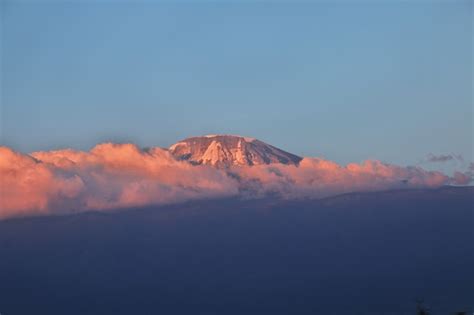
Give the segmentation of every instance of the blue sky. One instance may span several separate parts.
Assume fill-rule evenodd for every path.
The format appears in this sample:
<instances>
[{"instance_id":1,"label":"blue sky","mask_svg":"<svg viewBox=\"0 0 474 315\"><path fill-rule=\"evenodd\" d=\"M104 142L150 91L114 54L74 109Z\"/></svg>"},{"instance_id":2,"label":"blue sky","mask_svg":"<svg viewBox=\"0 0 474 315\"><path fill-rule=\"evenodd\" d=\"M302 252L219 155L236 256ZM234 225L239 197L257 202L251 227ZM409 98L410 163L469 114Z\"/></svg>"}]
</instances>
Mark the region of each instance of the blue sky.
<instances>
[{"instance_id":1,"label":"blue sky","mask_svg":"<svg viewBox=\"0 0 474 315\"><path fill-rule=\"evenodd\" d=\"M254 3L250 2L73 2L21 2L2 0L2 54L1 143L23 152L64 147L87 149L102 141L134 142L142 146L167 146L185 137L213 133L240 134L255 137L297 154L309 156L321 156L343 163L371 158L399 164L416 164L428 154L462 154L467 162L472 160L473 129L472 74L472 5L471 1L359 2Z\"/></svg>"}]
</instances>

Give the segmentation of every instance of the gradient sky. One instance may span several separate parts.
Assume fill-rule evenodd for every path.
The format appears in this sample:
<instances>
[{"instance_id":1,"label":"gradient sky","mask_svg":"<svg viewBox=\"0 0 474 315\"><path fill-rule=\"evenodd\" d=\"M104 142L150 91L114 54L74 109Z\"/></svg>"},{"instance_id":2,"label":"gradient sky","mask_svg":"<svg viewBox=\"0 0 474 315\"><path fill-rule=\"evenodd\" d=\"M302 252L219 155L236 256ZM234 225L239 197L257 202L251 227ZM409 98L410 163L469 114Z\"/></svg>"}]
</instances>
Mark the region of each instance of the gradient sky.
<instances>
[{"instance_id":1,"label":"gradient sky","mask_svg":"<svg viewBox=\"0 0 474 315\"><path fill-rule=\"evenodd\" d=\"M1 143L23 152L64 147L87 149L102 141L134 142L142 146L167 146L185 137L204 134L225 133L252 136L297 154L309 156L320 156L343 163L371 158L399 164L416 164L428 154L461 153L468 162L472 160L473 129L472 74L473 7L471 1L370 2L259 3L241 2L172 3L144 2L140 3L84 2L1 1L2 53Z\"/></svg>"}]
</instances>

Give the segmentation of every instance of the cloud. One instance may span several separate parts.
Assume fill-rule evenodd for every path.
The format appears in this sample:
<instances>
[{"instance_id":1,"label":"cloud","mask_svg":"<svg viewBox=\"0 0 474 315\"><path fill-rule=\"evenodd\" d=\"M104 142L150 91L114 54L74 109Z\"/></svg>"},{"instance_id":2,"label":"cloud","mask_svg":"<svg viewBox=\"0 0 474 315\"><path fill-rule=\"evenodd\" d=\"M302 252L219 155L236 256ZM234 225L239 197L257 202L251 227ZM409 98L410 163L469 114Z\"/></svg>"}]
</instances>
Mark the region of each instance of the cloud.
<instances>
[{"instance_id":1,"label":"cloud","mask_svg":"<svg viewBox=\"0 0 474 315\"><path fill-rule=\"evenodd\" d=\"M89 152L66 150L47 152L36 152L31 155L44 163L49 164L62 171L78 175L87 183L85 191L81 195L79 208L96 210L153 204L169 203L197 198L221 197L235 194L239 191L236 183L224 173L210 167L203 167L197 168L185 162L176 161L167 151L160 148L154 148L144 151L132 144L119 144L105 143L95 147Z\"/></svg>"},{"instance_id":2,"label":"cloud","mask_svg":"<svg viewBox=\"0 0 474 315\"><path fill-rule=\"evenodd\" d=\"M210 167L196 168L186 163L176 161L164 150L157 148L144 151L131 144L118 145L109 143L98 145L89 152L65 150L32 153L31 156L18 153L3 146L0 151L0 218L8 217L13 215L55 213L65 213L73 211L97 210L154 204L162 204L198 198L222 197L237 194L238 190L236 182L225 174Z\"/></svg>"},{"instance_id":3,"label":"cloud","mask_svg":"<svg viewBox=\"0 0 474 315\"><path fill-rule=\"evenodd\" d=\"M35 213L49 213L49 207L54 200L71 199L76 198L85 187L83 180L77 174L64 172L53 166L39 161L30 156L17 153L6 147L0 147L0 218L16 215Z\"/></svg>"},{"instance_id":4,"label":"cloud","mask_svg":"<svg viewBox=\"0 0 474 315\"><path fill-rule=\"evenodd\" d=\"M471 174L468 172L465 173L459 172L458 171L454 173L452 183L458 185L465 185L469 184L472 180L472 174Z\"/></svg>"},{"instance_id":5,"label":"cloud","mask_svg":"<svg viewBox=\"0 0 474 315\"><path fill-rule=\"evenodd\" d=\"M165 149L153 148L143 150L132 144L121 144L105 143L98 145L89 151L64 150L35 152L28 155L16 152L7 147L0 147L0 219L16 216L69 213L78 211L97 210L105 211L118 208L167 204L197 199L237 196L244 198L259 198L270 194L285 198L318 198L350 192L383 190L401 188L418 188L437 187L448 184L468 184L471 180L470 174L455 173L453 177L449 177L439 172L427 171L418 167L402 167L375 161L367 161L360 164L353 163L343 166L328 160L316 158L304 158L298 166L279 164L231 167L230 169L220 169L204 165L192 165L184 161L177 161Z\"/></svg>"},{"instance_id":6,"label":"cloud","mask_svg":"<svg viewBox=\"0 0 474 315\"><path fill-rule=\"evenodd\" d=\"M426 159L427 162L434 162L434 163L438 162L457 161L464 161L463 157L460 155L452 154L442 155L444 154L439 155L429 154Z\"/></svg>"},{"instance_id":7,"label":"cloud","mask_svg":"<svg viewBox=\"0 0 474 315\"><path fill-rule=\"evenodd\" d=\"M258 191L262 194L275 193L287 198L302 197L325 197L344 193L360 191L371 191L402 188L415 188L438 187L452 182L451 178L439 172L430 172L417 167L401 167L383 163L379 161L366 161L361 164L350 163L346 167L327 160L316 158L304 158L297 167L278 164L250 167L239 167L236 173L243 179L245 188L251 185L246 183L255 183L252 192Z\"/></svg>"}]
</instances>

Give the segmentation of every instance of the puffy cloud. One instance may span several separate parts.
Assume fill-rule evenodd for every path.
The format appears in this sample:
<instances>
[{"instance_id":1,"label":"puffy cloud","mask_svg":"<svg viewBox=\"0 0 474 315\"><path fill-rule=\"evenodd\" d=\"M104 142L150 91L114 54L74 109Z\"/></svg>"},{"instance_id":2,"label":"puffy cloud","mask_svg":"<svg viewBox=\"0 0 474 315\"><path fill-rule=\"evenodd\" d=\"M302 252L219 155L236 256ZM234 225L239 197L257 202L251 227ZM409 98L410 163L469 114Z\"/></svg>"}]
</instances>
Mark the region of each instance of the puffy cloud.
<instances>
[{"instance_id":1,"label":"puffy cloud","mask_svg":"<svg viewBox=\"0 0 474 315\"><path fill-rule=\"evenodd\" d=\"M32 212L37 213L48 213L52 204L60 201L64 199L68 200L72 200L78 196L85 187L84 183L80 177L73 173L63 172L51 165L46 164L39 161L30 156L17 153L6 147L0 147L0 218L16 215L28 214Z\"/></svg>"},{"instance_id":2,"label":"puffy cloud","mask_svg":"<svg viewBox=\"0 0 474 315\"><path fill-rule=\"evenodd\" d=\"M143 150L132 144L122 144L104 143L87 152L68 149L63 150L35 152L29 155L18 153L6 147L0 147L0 218L29 215L67 213L78 211L115 209L119 208L173 203L196 199L236 196L247 198L254 198L272 194L285 198L317 198L350 192L382 190L398 188L414 188L437 187L447 184L467 184L472 179L469 175L457 173L451 178L441 173L428 171L418 167L403 167L387 164L377 161L367 161L360 164L349 164L345 166L319 158L304 158L298 166L278 164L232 167L228 169L220 169L203 165L194 165L174 159L167 150L156 148Z\"/></svg>"},{"instance_id":3,"label":"puffy cloud","mask_svg":"<svg viewBox=\"0 0 474 315\"><path fill-rule=\"evenodd\" d=\"M379 161L366 161L361 164L351 163L344 167L334 162L316 158L304 158L298 166L290 166L279 164L248 167L239 167L236 172L246 183L244 187L254 183L252 194L257 191L260 195L268 193L275 193L287 198L302 197L324 197L344 193L360 191L370 191L403 188L437 187L449 183L453 180L440 172L429 172L417 167L401 167L383 163Z\"/></svg>"},{"instance_id":4,"label":"puffy cloud","mask_svg":"<svg viewBox=\"0 0 474 315\"><path fill-rule=\"evenodd\" d=\"M453 176L453 184L460 185L465 185L469 184L472 180L472 175L468 172L464 173L460 172L455 172Z\"/></svg>"},{"instance_id":5,"label":"puffy cloud","mask_svg":"<svg viewBox=\"0 0 474 315\"><path fill-rule=\"evenodd\" d=\"M168 203L198 198L221 197L236 194L238 190L237 184L224 173L210 167L203 167L197 168L185 162L176 161L167 151L159 148L153 148L145 151L132 144L118 144L106 143L95 146L90 152L67 150L31 153L33 157L61 171L76 174L86 183L86 188L79 198L80 202L74 205L80 210L99 210L126 207Z\"/></svg>"},{"instance_id":6,"label":"puffy cloud","mask_svg":"<svg viewBox=\"0 0 474 315\"><path fill-rule=\"evenodd\" d=\"M107 143L96 146L89 152L74 151L70 149L44 152L33 152L31 156L17 153L3 146L0 151L0 218L8 217L13 215L55 213L65 213L74 211L95 210L169 203L197 198L223 197L239 193L237 183L226 174L210 167L194 167L187 163L176 161L164 149L156 148L144 151L131 144L115 144Z\"/></svg>"}]
</instances>

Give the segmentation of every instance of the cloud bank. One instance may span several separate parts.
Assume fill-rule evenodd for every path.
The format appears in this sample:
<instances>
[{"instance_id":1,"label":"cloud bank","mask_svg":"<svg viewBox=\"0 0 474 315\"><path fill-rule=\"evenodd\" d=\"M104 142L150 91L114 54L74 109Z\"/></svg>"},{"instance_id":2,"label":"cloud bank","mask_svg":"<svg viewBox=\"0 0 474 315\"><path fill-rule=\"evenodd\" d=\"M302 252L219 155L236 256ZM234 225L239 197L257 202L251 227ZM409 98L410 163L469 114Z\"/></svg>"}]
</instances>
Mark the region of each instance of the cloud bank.
<instances>
[{"instance_id":1,"label":"cloud bank","mask_svg":"<svg viewBox=\"0 0 474 315\"><path fill-rule=\"evenodd\" d=\"M458 173L450 177L439 172L427 171L418 167L402 167L375 161L366 161L360 164L351 163L345 166L319 158L304 158L298 166L278 164L251 166L236 166L226 169L220 169L204 165L193 165L184 161L177 161L166 149L154 148L143 150L132 144L103 143L96 146L90 151L63 150L35 152L28 155L16 152L8 147L0 147L0 219L16 216L69 213L91 210L109 210L119 208L167 204L199 199L226 197L259 198L270 194L285 198L318 198L351 192L383 190L401 188L420 188L437 187L448 184L468 184L472 178L472 173Z\"/></svg>"}]
</instances>

